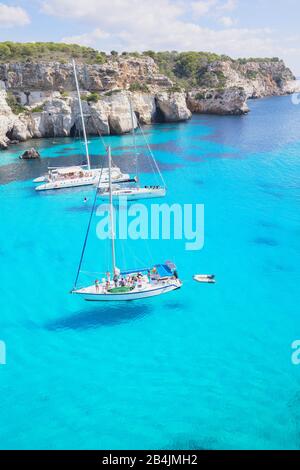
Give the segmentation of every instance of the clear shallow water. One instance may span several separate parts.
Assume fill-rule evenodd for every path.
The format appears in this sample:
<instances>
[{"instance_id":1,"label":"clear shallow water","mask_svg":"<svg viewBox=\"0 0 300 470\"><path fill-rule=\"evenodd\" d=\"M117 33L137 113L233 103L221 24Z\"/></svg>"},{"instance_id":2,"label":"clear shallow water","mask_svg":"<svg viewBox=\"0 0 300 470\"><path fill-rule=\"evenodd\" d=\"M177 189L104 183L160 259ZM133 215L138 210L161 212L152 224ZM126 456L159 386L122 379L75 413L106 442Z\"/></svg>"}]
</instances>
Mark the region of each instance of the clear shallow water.
<instances>
[{"instance_id":1,"label":"clear shallow water","mask_svg":"<svg viewBox=\"0 0 300 470\"><path fill-rule=\"evenodd\" d=\"M291 342L300 338L299 317L300 258L299 254L300 144L300 107L292 105L289 97L251 102L252 113L245 117L195 116L190 123L157 125L145 129L168 185L169 190L166 202L205 203L205 248L199 252L185 252L183 242L150 243L153 261L175 260L185 284L181 290L153 300L119 305L92 305L67 294L73 285L92 198L92 190L35 194L31 180L49 163L80 162L82 147L71 140L39 141L43 162L18 161L21 145L0 154L0 197L1 203L0 262L0 337L7 345L7 366L0 366L0 448L96 448L105 449L168 448L243 449L300 449L300 368L291 365ZM116 162L125 170L133 169L126 156L130 154L131 136L105 138L112 146ZM97 240L93 226L85 264L92 269L106 260L107 252ZM190 280L195 272L215 272L218 282L215 286L199 285ZM103 155L103 149L97 139L91 139L91 155ZM144 182L149 179L144 148L140 147ZM150 259L149 252L144 251L144 258ZM121 260L127 253L118 252Z\"/></svg>"}]
</instances>

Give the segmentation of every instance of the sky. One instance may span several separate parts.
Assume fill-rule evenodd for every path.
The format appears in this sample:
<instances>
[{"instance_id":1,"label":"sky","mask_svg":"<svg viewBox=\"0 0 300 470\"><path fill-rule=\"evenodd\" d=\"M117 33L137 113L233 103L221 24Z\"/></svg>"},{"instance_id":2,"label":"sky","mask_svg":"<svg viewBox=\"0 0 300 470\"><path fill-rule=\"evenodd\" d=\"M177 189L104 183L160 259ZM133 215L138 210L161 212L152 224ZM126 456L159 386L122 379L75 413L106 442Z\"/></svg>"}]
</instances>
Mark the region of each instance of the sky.
<instances>
[{"instance_id":1,"label":"sky","mask_svg":"<svg viewBox=\"0 0 300 470\"><path fill-rule=\"evenodd\" d=\"M25 42L38 41L49 41L75 43L87 45L106 52L113 50L123 51L164 50L184 50L207 51L225 54L234 58L241 57L272 57L277 56L283 59L296 75L300 77L300 34L299 30L300 4L299 0L0 0L0 41L8 40Z\"/></svg>"}]
</instances>

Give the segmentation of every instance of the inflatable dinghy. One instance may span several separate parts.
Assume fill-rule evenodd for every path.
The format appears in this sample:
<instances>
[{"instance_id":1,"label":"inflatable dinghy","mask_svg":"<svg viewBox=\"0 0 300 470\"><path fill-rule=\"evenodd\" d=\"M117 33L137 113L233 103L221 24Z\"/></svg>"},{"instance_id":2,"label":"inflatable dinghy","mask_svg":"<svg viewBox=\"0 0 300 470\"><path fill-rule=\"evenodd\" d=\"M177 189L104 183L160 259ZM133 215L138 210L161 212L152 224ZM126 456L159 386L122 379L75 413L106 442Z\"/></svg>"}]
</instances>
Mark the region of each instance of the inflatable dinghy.
<instances>
[{"instance_id":1,"label":"inflatable dinghy","mask_svg":"<svg viewBox=\"0 0 300 470\"><path fill-rule=\"evenodd\" d=\"M192 278L197 282L202 283L209 283L213 284L216 283L215 276L216 275L202 275L198 274L200 275L196 275Z\"/></svg>"}]
</instances>

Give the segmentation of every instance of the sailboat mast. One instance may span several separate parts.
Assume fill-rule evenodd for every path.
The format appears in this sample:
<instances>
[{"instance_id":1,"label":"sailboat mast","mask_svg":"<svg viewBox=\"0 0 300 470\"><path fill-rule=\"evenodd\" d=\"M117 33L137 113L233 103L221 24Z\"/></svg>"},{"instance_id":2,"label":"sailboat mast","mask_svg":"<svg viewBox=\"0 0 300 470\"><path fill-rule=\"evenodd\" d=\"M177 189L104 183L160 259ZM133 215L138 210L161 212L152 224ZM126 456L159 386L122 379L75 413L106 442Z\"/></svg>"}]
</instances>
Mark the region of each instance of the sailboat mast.
<instances>
[{"instance_id":1,"label":"sailboat mast","mask_svg":"<svg viewBox=\"0 0 300 470\"><path fill-rule=\"evenodd\" d=\"M73 67L75 79L77 93L78 95L78 99L81 117L83 132L85 146L87 163L87 164L89 171L91 167L90 165L90 161L88 145L86 130L84 118L82 105L80 93L78 80L77 75L75 60L73 58Z\"/></svg>"},{"instance_id":2,"label":"sailboat mast","mask_svg":"<svg viewBox=\"0 0 300 470\"><path fill-rule=\"evenodd\" d=\"M135 126L134 115L132 103L131 98L130 96L129 98L130 111L131 117L132 133L134 149L136 161L136 174L138 177L138 163L137 150L136 143Z\"/></svg>"},{"instance_id":3,"label":"sailboat mast","mask_svg":"<svg viewBox=\"0 0 300 470\"><path fill-rule=\"evenodd\" d=\"M115 234L113 206L112 184L111 171L111 148L112 147L108 146L108 153L109 175L109 190L110 210L110 214L111 236L111 243L112 265L112 269L113 269L112 273L114 276L116 266L115 251Z\"/></svg>"}]
</instances>

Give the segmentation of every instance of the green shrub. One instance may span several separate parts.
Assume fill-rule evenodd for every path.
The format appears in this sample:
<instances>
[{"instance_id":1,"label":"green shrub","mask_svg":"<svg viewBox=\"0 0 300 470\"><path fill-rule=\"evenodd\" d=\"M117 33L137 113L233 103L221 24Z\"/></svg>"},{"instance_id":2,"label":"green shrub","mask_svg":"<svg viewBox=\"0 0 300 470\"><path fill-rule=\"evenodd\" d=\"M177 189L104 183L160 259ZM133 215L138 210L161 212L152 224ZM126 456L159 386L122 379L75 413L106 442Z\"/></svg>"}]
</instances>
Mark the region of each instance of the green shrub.
<instances>
[{"instance_id":1,"label":"green shrub","mask_svg":"<svg viewBox=\"0 0 300 470\"><path fill-rule=\"evenodd\" d=\"M247 78L253 80L255 80L256 79L258 75L258 71L248 70L247 69L246 76Z\"/></svg>"},{"instance_id":2,"label":"green shrub","mask_svg":"<svg viewBox=\"0 0 300 470\"><path fill-rule=\"evenodd\" d=\"M196 100L201 100L206 99L206 94L204 93L200 93L200 92L196 94L195 97Z\"/></svg>"},{"instance_id":3,"label":"green shrub","mask_svg":"<svg viewBox=\"0 0 300 470\"><path fill-rule=\"evenodd\" d=\"M89 103L95 103L99 101L100 99L100 95L98 93L94 92L92 93L91 93L86 97L86 101Z\"/></svg>"},{"instance_id":4,"label":"green shrub","mask_svg":"<svg viewBox=\"0 0 300 470\"><path fill-rule=\"evenodd\" d=\"M114 90L110 90L105 93L105 96L112 96L114 94L118 93L122 91L121 89L112 89Z\"/></svg>"},{"instance_id":5,"label":"green shrub","mask_svg":"<svg viewBox=\"0 0 300 470\"><path fill-rule=\"evenodd\" d=\"M43 112L44 108L43 105L39 105L41 106L37 106L32 109L31 110L32 113L38 113Z\"/></svg>"},{"instance_id":6,"label":"green shrub","mask_svg":"<svg viewBox=\"0 0 300 470\"><path fill-rule=\"evenodd\" d=\"M182 87L179 85L175 84L167 90L169 91L167 92L173 93L178 92L182 92Z\"/></svg>"},{"instance_id":7,"label":"green shrub","mask_svg":"<svg viewBox=\"0 0 300 470\"><path fill-rule=\"evenodd\" d=\"M8 104L12 110L14 114L20 114L26 111L26 108L19 103L18 102L16 97L12 93L8 93L7 96L6 100Z\"/></svg>"},{"instance_id":8,"label":"green shrub","mask_svg":"<svg viewBox=\"0 0 300 470\"><path fill-rule=\"evenodd\" d=\"M19 62L28 60L33 61L38 59L47 61L52 60L64 63L69 62L71 57L76 57L86 63L102 63L106 61L106 54L89 47L80 46L76 44L69 44L49 42L17 43L10 41L6 41L1 43L0 44L0 62L10 61Z\"/></svg>"},{"instance_id":9,"label":"green shrub","mask_svg":"<svg viewBox=\"0 0 300 470\"><path fill-rule=\"evenodd\" d=\"M131 84L130 83L129 91L134 92L138 91L147 93L149 90L148 86L146 84L138 83L140 82L135 82Z\"/></svg>"}]
</instances>

